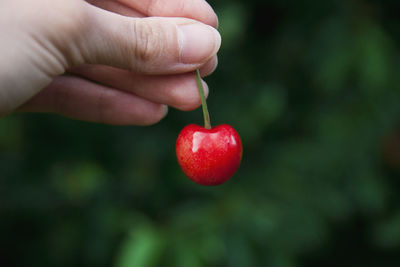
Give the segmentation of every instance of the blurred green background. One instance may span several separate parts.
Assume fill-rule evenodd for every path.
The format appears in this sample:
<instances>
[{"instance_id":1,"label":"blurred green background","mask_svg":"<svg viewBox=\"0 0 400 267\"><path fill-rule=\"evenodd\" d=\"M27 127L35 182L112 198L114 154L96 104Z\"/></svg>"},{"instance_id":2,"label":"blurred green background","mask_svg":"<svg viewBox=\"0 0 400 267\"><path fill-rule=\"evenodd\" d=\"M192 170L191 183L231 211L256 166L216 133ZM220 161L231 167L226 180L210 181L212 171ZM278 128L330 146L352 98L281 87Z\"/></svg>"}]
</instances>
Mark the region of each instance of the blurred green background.
<instances>
[{"instance_id":1,"label":"blurred green background","mask_svg":"<svg viewBox=\"0 0 400 267\"><path fill-rule=\"evenodd\" d=\"M147 267L157 266L198 267L241 267L264 266L278 267L327 266L400 266L400 1L335 0L325 1L250 0L244 1L209 1L219 16L223 44L219 56L219 68L207 79L210 89L208 102L213 124L230 123L241 135L244 147L243 163L231 181L219 187L201 187L186 179L177 165L174 148L177 134L188 123L202 123L202 111L184 112L171 109L168 117L158 124L150 127L120 127L80 122L52 115L11 115L0 120L0 266L20 266L82 266Z\"/></svg>"}]
</instances>

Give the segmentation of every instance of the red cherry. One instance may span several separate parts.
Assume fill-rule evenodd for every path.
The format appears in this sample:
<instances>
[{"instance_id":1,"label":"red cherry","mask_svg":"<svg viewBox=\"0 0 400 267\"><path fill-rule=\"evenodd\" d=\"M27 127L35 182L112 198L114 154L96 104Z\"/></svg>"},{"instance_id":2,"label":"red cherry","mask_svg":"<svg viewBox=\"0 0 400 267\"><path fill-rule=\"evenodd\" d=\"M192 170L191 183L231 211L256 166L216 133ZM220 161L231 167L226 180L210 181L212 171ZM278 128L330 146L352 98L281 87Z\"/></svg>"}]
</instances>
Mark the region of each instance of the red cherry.
<instances>
[{"instance_id":1,"label":"red cherry","mask_svg":"<svg viewBox=\"0 0 400 267\"><path fill-rule=\"evenodd\" d=\"M231 126L224 124L208 129L194 124L190 124L183 128L178 137L176 145L176 153L179 164L185 174L193 181L202 185L219 185L231 178L238 168L242 157L242 145L240 137L236 131Z\"/></svg>"},{"instance_id":2,"label":"red cherry","mask_svg":"<svg viewBox=\"0 0 400 267\"><path fill-rule=\"evenodd\" d=\"M224 124L215 127L211 127L210 119L200 75L199 70L195 70L196 78L202 105L204 121L204 127L192 124L188 125L182 129L178 137L176 145L176 153L179 164L185 174L193 181L202 185L219 185L231 178L239 166L242 156L242 143L239 135L231 126Z\"/></svg>"}]
</instances>

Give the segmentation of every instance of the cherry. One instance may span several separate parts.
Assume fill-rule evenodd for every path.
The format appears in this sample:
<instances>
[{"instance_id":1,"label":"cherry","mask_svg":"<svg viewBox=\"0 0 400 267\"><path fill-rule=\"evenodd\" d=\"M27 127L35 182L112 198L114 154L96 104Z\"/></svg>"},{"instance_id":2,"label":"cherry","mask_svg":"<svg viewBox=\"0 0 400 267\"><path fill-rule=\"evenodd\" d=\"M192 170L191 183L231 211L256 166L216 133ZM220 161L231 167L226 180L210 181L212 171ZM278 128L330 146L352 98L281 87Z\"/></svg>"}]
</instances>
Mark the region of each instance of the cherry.
<instances>
[{"instance_id":1,"label":"cherry","mask_svg":"<svg viewBox=\"0 0 400 267\"><path fill-rule=\"evenodd\" d=\"M199 184L204 185L218 185L223 183L233 176L239 166L242 155L242 146L240 138L238 134L231 126L224 124L208 129L194 124L190 124L183 128L178 137L176 145L176 150L178 162L183 171L190 179Z\"/></svg>"},{"instance_id":2,"label":"cherry","mask_svg":"<svg viewBox=\"0 0 400 267\"><path fill-rule=\"evenodd\" d=\"M205 128L194 124L188 125L182 129L177 139L176 146L176 153L178 162L181 168L188 178L201 185L219 185L230 179L234 175L240 164L242 156L242 143L239 135L231 126L224 124L211 128L210 119L198 70L196 70L196 78L201 98L202 104Z\"/></svg>"}]
</instances>

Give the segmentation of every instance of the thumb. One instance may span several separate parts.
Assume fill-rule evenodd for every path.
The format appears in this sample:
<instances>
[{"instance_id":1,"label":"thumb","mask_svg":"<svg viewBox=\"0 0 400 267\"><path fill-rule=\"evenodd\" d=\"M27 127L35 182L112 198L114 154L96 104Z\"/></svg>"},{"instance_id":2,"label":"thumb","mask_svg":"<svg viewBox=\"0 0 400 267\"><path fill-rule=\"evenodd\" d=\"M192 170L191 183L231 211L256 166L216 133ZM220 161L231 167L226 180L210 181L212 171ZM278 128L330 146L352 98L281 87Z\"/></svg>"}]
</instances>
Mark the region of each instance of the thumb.
<instances>
[{"instance_id":1,"label":"thumb","mask_svg":"<svg viewBox=\"0 0 400 267\"><path fill-rule=\"evenodd\" d=\"M164 74L185 72L193 70L205 63L217 53L221 43L221 38L217 30L210 26L190 19L180 18L165 18L159 17L137 18L126 17L94 7L89 12L90 26L82 30L80 40L84 40L80 50L85 63L94 64L101 64L130 69L141 73L158 74Z\"/></svg>"}]
</instances>

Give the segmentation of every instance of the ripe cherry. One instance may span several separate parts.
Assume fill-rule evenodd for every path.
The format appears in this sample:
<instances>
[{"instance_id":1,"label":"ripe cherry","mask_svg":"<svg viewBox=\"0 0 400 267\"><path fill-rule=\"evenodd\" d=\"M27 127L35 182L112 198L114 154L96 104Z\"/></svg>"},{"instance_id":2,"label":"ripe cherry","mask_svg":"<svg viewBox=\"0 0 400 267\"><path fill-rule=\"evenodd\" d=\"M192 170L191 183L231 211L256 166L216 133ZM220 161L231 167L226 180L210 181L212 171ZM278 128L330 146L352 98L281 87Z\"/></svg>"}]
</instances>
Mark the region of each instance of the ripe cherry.
<instances>
[{"instance_id":1,"label":"ripe cherry","mask_svg":"<svg viewBox=\"0 0 400 267\"><path fill-rule=\"evenodd\" d=\"M203 185L218 185L223 183L231 178L238 168L240 164L242 156L242 143L239 135L231 126L224 124L215 127L211 127L209 115L200 78L199 71L196 69L196 77L202 103L205 127L203 127L193 124L188 125L182 129L178 137L176 145L176 153L178 162L181 168L188 178L197 183Z\"/></svg>"}]
</instances>

